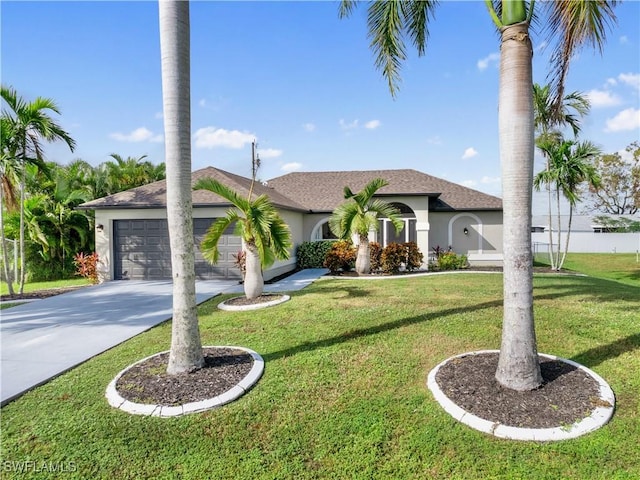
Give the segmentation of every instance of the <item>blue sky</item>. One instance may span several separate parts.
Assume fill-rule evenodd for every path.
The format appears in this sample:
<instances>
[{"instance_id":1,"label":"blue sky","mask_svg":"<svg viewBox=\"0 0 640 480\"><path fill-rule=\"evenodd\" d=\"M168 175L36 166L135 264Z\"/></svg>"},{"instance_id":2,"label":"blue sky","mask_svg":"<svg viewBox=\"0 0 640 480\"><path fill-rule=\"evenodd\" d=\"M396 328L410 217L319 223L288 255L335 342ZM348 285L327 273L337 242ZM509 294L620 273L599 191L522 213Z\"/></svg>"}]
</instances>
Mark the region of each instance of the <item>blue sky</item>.
<instances>
[{"instance_id":1,"label":"blue sky","mask_svg":"<svg viewBox=\"0 0 640 480\"><path fill-rule=\"evenodd\" d=\"M498 37L482 1L442 2L431 25L426 55L419 58L412 49L402 69L402 84L396 99L392 98L368 48L364 4L348 19L338 19L338 2L223 2L193 1L191 6L193 170L210 165L249 177L251 141L256 138L263 164L259 176L265 180L293 171L412 168L498 196L501 188L497 120L498 66ZM58 144L46 147L47 159L63 163L79 157L95 165L109 159L109 153L138 157L145 154L154 164L164 160L158 17L157 2L55 2L1 1L1 74L3 84L13 85L26 100L41 96L55 99L62 110L59 121L78 143L73 154ZM617 8L618 25L610 32L603 56L586 49L573 60L566 88L590 94L593 105L581 137L597 143L606 152L620 151L640 136L640 2L628 1ZM543 35L534 35L534 81L545 84L550 49L544 49ZM537 160L536 172L543 164Z\"/></svg>"}]
</instances>

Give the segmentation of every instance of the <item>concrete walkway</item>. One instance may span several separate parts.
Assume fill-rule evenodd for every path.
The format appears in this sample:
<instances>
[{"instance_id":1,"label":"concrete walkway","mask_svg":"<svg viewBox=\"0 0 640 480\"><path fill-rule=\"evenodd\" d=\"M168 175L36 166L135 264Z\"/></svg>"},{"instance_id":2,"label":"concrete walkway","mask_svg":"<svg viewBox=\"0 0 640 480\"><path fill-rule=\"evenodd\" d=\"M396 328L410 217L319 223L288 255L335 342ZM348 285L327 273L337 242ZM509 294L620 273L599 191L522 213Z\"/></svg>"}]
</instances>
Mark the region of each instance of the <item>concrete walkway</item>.
<instances>
[{"instance_id":1,"label":"concrete walkway","mask_svg":"<svg viewBox=\"0 0 640 480\"><path fill-rule=\"evenodd\" d=\"M0 311L1 373L0 381L1 405L5 404L33 388L44 383L95 356L171 318L172 314L172 283L168 281L112 281L14 307ZM265 285L265 292L279 292L299 290L326 273L326 269L308 269L296 273L276 283ZM196 282L196 295L198 304L222 293L242 293L243 287L234 281L213 280Z\"/></svg>"}]
</instances>

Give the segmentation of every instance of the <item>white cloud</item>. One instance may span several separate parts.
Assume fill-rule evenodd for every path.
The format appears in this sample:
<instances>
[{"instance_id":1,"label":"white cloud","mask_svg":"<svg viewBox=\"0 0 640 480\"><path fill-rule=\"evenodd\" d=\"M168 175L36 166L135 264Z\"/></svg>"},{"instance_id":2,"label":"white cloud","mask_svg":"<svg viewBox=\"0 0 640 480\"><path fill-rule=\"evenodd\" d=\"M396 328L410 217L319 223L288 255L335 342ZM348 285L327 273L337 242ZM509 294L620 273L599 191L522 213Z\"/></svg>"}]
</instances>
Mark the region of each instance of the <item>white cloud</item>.
<instances>
[{"instance_id":1,"label":"white cloud","mask_svg":"<svg viewBox=\"0 0 640 480\"><path fill-rule=\"evenodd\" d=\"M460 185L470 188L477 186L477 181L471 180L466 180L461 182L460 181Z\"/></svg>"},{"instance_id":2,"label":"white cloud","mask_svg":"<svg viewBox=\"0 0 640 480\"><path fill-rule=\"evenodd\" d=\"M621 99L617 96L608 91L594 89L586 93L586 97L594 108L615 106L621 104Z\"/></svg>"},{"instance_id":3,"label":"white cloud","mask_svg":"<svg viewBox=\"0 0 640 480\"><path fill-rule=\"evenodd\" d=\"M490 64L498 62L500 58L500 54L498 53L491 53L486 57L477 61L477 68L481 71L482 71L488 68Z\"/></svg>"},{"instance_id":4,"label":"white cloud","mask_svg":"<svg viewBox=\"0 0 640 480\"><path fill-rule=\"evenodd\" d=\"M302 164L297 162L290 162L292 163L287 163L282 165L281 168L282 171L289 172L300 170L302 168Z\"/></svg>"},{"instance_id":5,"label":"white cloud","mask_svg":"<svg viewBox=\"0 0 640 480\"><path fill-rule=\"evenodd\" d=\"M622 44L628 44L629 42L628 37L624 35L619 38L619 42Z\"/></svg>"},{"instance_id":6,"label":"white cloud","mask_svg":"<svg viewBox=\"0 0 640 480\"><path fill-rule=\"evenodd\" d=\"M283 151L278 149L259 149L258 152L260 158L265 159L270 158L274 158L278 157L282 155Z\"/></svg>"},{"instance_id":7,"label":"white cloud","mask_svg":"<svg viewBox=\"0 0 640 480\"><path fill-rule=\"evenodd\" d=\"M359 121L357 119L351 122L347 123L344 119L339 119L339 124L341 129L346 131L348 130L352 130L358 127Z\"/></svg>"},{"instance_id":8,"label":"white cloud","mask_svg":"<svg viewBox=\"0 0 640 480\"><path fill-rule=\"evenodd\" d=\"M501 177L495 177L483 176L480 181L483 184L493 184L500 183L501 181Z\"/></svg>"},{"instance_id":9,"label":"white cloud","mask_svg":"<svg viewBox=\"0 0 640 480\"><path fill-rule=\"evenodd\" d=\"M161 111L157 112L156 113L154 116L155 119L163 119L164 117L163 112Z\"/></svg>"},{"instance_id":10,"label":"white cloud","mask_svg":"<svg viewBox=\"0 0 640 480\"><path fill-rule=\"evenodd\" d=\"M199 129L194 133L195 145L198 148L207 148L209 149L218 147L234 149L241 149L247 144L251 143L255 138L254 134L247 132L243 132L236 130L227 130L211 126Z\"/></svg>"},{"instance_id":11,"label":"white cloud","mask_svg":"<svg viewBox=\"0 0 640 480\"><path fill-rule=\"evenodd\" d=\"M472 158L478 155L478 152L472 147L470 147L465 150L463 156L460 158L465 159L467 159Z\"/></svg>"},{"instance_id":12,"label":"white cloud","mask_svg":"<svg viewBox=\"0 0 640 480\"><path fill-rule=\"evenodd\" d=\"M640 90L640 74L626 73L628 74L621 74L617 77L621 82L630 86L638 90Z\"/></svg>"},{"instance_id":13,"label":"white cloud","mask_svg":"<svg viewBox=\"0 0 640 480\"><path fill-rule=\"evenodd\" d=\"M434 136L426 139L426 141L428 144L435 145L441 145L442 143L442 141L440 137L438 136Z\"/></svg>"},{"instance_id":14,"label":"white cloud","mask_svg":"<svg viewBox=\"0 0 640 480\"><path fill-rule=\"evenodd\" d=\"M365 123L364 127L371 130L376 129L381 126L381 122L378 120L372 120L366 123Z\"/></svg>"},{"instance_id":15,"label":"white cloud","mask_svg":"<svg viewBox=\"0 0 640 480\"><path fill-rule=\"evenodd\" d=\"M605 132L613 132L631 130L640 128L640 109L629 108L619 112L614 118L608 119L607 118Z\"/></svg>"},{"instance_id":16,"label":"white cloud","mask_svg":"<svg viewBox=\"0 0 640 480\"><path fill-rule=\"evenodd\" d=\"M198 101L198 105L203 108L205 108L207 106L207 102L206 98L203 98Z\"/></svg>"},{"instance_id":17,"label":"white cloud","mask_svg":"<svg viewBox=\"0 0 640 480\"><path fill-rule=\"evenodd\" d=\"M163 142L163 135L154 135L153 132L144 127L141 127L134 130L127 134L117 132L109 134L109 137L118 141L127 142Z\"/></svg>"},{"instance_id":18,"label":"white cloud","mask_svg":"<svg viewBox=\"0 0 640 480\"><path fill-rule=\"evenodd\" d=\"M307 123L303 124L303 129L308 132L312 132L316 130L316 125L312 123Z\"/></svg>"}]
</instances>

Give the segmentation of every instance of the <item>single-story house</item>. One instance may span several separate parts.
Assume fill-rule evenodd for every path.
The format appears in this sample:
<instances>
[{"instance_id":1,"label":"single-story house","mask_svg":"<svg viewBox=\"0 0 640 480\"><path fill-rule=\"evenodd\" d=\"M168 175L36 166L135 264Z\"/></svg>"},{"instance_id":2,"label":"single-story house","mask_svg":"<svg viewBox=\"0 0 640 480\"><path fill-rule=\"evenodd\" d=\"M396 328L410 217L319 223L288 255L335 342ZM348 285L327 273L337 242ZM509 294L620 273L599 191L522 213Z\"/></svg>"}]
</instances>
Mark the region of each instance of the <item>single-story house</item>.
<instances>
[{"instance_id":1,"label":"single-story house","mask_svg":"<svg viewBox=\"0 0 640 480\"><path fill-rule=\"evenodd\" d=\"M264 275L266 280L295 269L295 248L304 241L321 241L332 238L327 222L335 207L344 202L343 189L347 185L356 193L374 178L382 178L390 184L377 191L376 195L400 209L405 225L398 235L387 219L380 219L378 232L372 232L370 238L384 246L392 242L415 241L424 255L425 269L431 251L436 247L446 248L450 246L455 252L468 255L471 264L502 264L502 199L410 169L389 170L326 172L294 172L263 182L256 182L254 189L256 195L267 194L291 230L294 249L289 260L276 262ZM101 261L102 276L105 280L122 279L171 279L170 251L166 215L166 181L159 181L85 203L78 208L95 210L96 250ZM193 211L196 252L196 274L199 279L240 278L240 272L234 266L234 256L241 247L241 240L230 231L222 238L220 262L213 266L203 259L198 247L203 235L215 219L224 216L230 205L227 201L206 190L193 191ZM248 193L252 179L210 167L192 172L192 183L204 177L213 177L245 197Z\"/></svg>"}]
</instances>

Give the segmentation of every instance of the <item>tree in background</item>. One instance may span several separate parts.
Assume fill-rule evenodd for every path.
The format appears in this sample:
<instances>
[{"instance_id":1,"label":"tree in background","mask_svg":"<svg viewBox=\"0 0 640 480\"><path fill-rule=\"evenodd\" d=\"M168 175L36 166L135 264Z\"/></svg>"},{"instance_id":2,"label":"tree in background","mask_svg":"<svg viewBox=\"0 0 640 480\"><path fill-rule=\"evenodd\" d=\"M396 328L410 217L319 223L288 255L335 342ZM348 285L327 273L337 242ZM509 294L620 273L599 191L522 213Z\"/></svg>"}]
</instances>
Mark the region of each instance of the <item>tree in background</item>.
<instances>
[{"instance_id":1,"label":"tree in background","mask_svg":"<svg viewBox=\"0 0 640 480\"><path fill-rule=\"evenodd\" d=\"M355 269L358 274L369 274L371 269L369 240L368 236L370 231L375 231L378 227L378 217L388 218L392 223L397 233L403 228L404 224L400 218L398 209L383 200L373 198L377 191L389 183L383 179L377 178L371 181L359 192L354 194L348 186L344 186L344 197L347 201L338 206L334 211L329 220L330 229L339 239L350 240L355 235L358 240L358 250L355 265Z\"/></svg>"},{"instance_id":2,"label":"tree in background","mask_svg":"<svg viewBox=\"0 0 640 480\"><path fill-rule=\"evenodd\" d=\"M173 283L173 309L171 346L167 370L167 374L178 374L199 369L205 366L198 321L195 285L195 260L193 230L191 176L190 47L190 33L189 2L177 0L160 0L159 7L162 84L167 180L167 217L170 243Z\"/></svg>"},{"instance_id":3,"label":"tree in background","mask_svg":"<svg viewBox=\"0 0 640 480\"><path fill-rule=\"evenodd\" d=\"M630 159L625 159L618 153L601 155L595 159L594 166L601 180L600 184L597 188L593 187L588 190L589 212L596 211L609 214L618 215L626 214L631 215L637 214L640 209L640 143L636 141L627 146L626 150L630 155Z\"/></svg>"},{"instance_id":4,"label":"tree in background","mask_svg":"<svg viewBox=\"0 0 640 480\"><path fill-rule=\"evenodd\" d=\"M541 86L534 83L533 89L534 123L536 143L542 142L547 143L553 141L562 141L562 128L569 126L572 130L575 138L579 134L581 127L581 119L589 113L590 103L586 97L579 92L572 92L564 97L559 110L555 108L550 85ZM556 269L556 260L553 249L552 206L552 192L551 187L553 182L546 183L548 203L549 247L549 258L552 271ZM551 167L549 159L542 150L546 163L547 176L551 175L549 171ZM558 231L558 253L560 249L560 235Z\"/></svg>"},{"instance_id":5,"label":"tree in background","mask_svg":"<svg viewBox=\"0 0 640 480\"><path fill-rule=\"evenodd\" d=\"M534 187L538 190L545 184L551 191L551 186L555 186L557 210L558 246L555 259L551 269L560 270L564 263L568 249L574 208L580 199L580 185L586 182L592 188L597 188L600 184L600 179L592 163L593 158L601 153L600 149L592 143L587 141L580 142L563 140L548 136L537 141L537 146L543 153L547 161L547 168L534 177ZM569 204L569 216L564 251L560 258L561 229L560 200L561 193ZM551 230L551 221L548 226Z\"/></svg>"},{"instance_id":6,"label":"tree in background","mask_svg":"<svg viewBox=\"0 0 640 480\"><path fill-rule=\"evenodd\" d=\"M42 141L50 142L61 141L67 144L72 152L75 147L75 142L67 132L50 116L50 112L60 114L58 107L52 99L40 97L31 102L26 101L11 87L3 85L1 91L4 102L8 108L2 110L2 116L7 119L4 126L9 128L13 142L7 156L17 160L17 165L19 169L20 183L20 255L21 261L20 270L19 291L21 295L24 289L26 264L25 259L24 228L24 204L26 196L26 166L31 163L41 169L45 168L43 158Z\"/></svg>"},{"instance_id":7,"label":"tree in background","mask_svg":"<svg viewBox=\"0 0 640 480\"><path fill-rule=\"evenodd\" d=\"M536 344L533 311L533 263L531 247L531 225L534 149L534 123L532 67L533 50L529 32L535 9L537 21L543 24L546 16L546 28L551 39L559 39L552 57L552 94L554 110L560 112L570 60L586 42L602 50L608 24L616 19L612 9L616 2L576 0L557 2L530 2L523 0L484 0L490 15L500 33L499 137L503 187L503 214L504 236L503 242L504 300L502 340L496 380L505 387L520 391L532 390L540 386L542 382ZM395 1L377 0L369 3L367 23L376 65L387 79L391 93L395 97L400 79L399 72L401 64L406 58L405 35L416 47L420 56L424 54L428 37L428 27L438 2L434 1ZM356 1L342 0L340 15L345 16L352 12Z\"/></svg>"}]
</instances>

